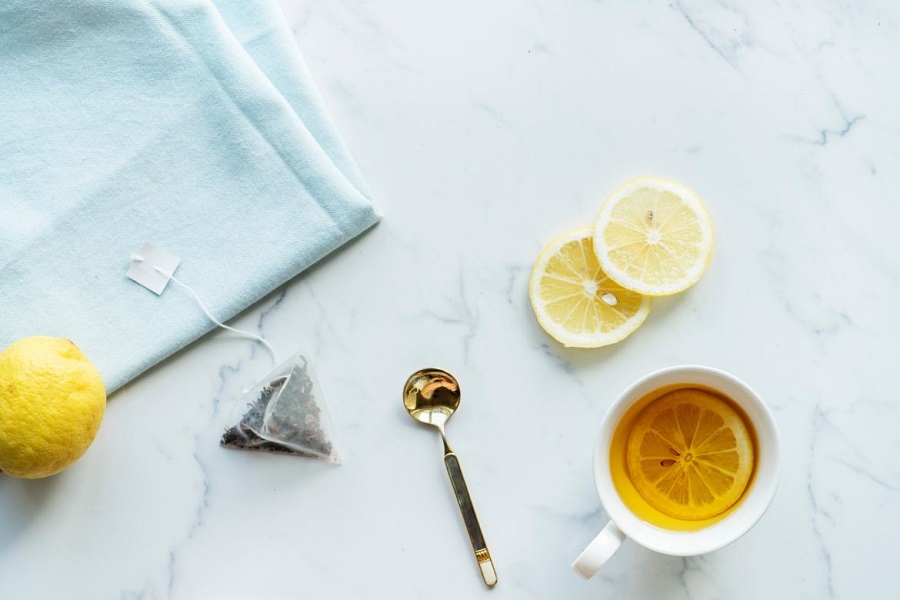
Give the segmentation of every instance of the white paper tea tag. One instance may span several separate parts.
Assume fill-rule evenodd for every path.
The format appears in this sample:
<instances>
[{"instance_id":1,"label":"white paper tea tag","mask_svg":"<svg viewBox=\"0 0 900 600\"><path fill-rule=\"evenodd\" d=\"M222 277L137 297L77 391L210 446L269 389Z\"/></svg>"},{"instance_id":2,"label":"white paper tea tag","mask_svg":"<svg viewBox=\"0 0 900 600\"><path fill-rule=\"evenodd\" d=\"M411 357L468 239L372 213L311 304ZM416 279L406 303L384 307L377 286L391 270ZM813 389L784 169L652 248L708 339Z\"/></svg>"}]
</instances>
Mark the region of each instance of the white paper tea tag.
<instances>
[{"instance_id":1,"label":"white paper tea tag","mask_svg":"<svg viewBox=\"0 0 900 600\"><path fill-rule=\"evenodd\" d=\"M132 264L126 274L128 278L160 296L180 263L180 258L169 253L147 241L143 246L139 254L132 256Z\"/></svg>"},{"instance_id":2,"label":"white paper tea tag","mask_svg":"<svg viewBox=\"0 0 900 600\"><path fill-rule=\"evenodd\" d=\"M264 345L271 354L274 365L276 361L276 353L273 347L262 337L253 333L237 329L224 324L211 313L195 290L186 283L175 277L175 271L180 263L180 258L146 241L139 254L131 254L132 263L125 276L158 295L162 294L170 281L187 292L204 314L217 326L250 338Z\"/></svg>"}]
</instances>

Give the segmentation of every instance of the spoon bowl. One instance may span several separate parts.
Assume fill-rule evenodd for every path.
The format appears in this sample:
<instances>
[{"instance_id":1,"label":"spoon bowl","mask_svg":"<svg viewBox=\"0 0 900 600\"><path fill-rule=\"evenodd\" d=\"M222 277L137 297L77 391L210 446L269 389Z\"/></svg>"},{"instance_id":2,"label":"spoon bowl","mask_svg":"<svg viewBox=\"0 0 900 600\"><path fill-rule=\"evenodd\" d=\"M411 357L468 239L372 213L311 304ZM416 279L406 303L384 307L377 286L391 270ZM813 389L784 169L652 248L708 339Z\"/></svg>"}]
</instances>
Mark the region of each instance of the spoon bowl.
<instances>
[{"instance_id":1,"label":"spoon bowl","mask_svg":"<svg viewBox=\"0 0 900 600\"><path fill-rule=\"evenodd\" d=\"M416 420L429 425L435 426L443 432L443 427L459 406L460 400L460 392L457 380L449 373L440 369L430 368L418 371L409 377L404 387L403 395L404 405L408 413Z\"/></svg>"}]
</instances>

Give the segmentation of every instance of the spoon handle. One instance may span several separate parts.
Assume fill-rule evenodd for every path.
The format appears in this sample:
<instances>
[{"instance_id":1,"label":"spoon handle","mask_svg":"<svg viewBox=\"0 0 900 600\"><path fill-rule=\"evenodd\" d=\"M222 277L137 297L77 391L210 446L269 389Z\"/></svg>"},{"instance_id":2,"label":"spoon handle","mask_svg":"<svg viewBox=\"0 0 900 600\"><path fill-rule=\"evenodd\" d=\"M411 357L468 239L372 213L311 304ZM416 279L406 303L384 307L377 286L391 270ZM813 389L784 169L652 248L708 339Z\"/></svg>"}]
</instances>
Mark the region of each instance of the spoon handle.
<instances>
[{"instance_id":1,"label":"spoon handle","mask_svg":"<svg viewBox=\"0 0 900 600\"><path fill-rule=\"evenodd\" d=\"M489 587L494 586L498 580L496 572L480 526L477 517L468 489L465 482L458 458L452 451L446 451L444 458L445 464L469 537L485 583Z\"/></svg>"}]
</instances>

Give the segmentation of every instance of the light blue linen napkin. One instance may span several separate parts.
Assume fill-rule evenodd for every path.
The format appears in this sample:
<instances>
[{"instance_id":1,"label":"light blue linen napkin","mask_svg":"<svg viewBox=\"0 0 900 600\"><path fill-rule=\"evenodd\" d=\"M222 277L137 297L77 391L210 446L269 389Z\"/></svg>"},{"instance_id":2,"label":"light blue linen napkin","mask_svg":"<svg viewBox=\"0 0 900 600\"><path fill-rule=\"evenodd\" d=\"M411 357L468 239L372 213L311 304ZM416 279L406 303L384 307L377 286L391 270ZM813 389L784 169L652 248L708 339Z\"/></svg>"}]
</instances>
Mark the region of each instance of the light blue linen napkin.
<instances>
[{"instance_id":1,"label":"light blue linen napkin","mask_svg":"<svg viewBox=\"0 0 900 600\"><path fill-rule=\"evenodd\" d=\"M125 278L130 256L148 240L183 258L177 275L196 290L215 316L226 320L376 222L378 218L353 161L331 125L275 4L257 0L220 0L221 13L209 0L8 0L0 5L0 347L28 334L70 337L96 362L110 392L203 334L213 326L188 296L170 287L160 298Z\"/></svg>"}]
</instances>

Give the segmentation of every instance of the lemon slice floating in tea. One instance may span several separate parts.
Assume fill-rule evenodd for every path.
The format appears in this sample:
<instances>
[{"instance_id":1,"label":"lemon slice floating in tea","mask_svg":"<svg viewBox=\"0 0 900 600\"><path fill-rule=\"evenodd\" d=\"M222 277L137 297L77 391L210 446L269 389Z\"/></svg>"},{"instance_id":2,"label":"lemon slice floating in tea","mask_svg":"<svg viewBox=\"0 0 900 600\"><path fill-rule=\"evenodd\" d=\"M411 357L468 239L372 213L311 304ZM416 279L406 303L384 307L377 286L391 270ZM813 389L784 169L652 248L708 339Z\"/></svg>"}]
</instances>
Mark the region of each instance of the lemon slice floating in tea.
<instances>
[{"instance_id":1,"label":"lemon slice floating in tea","mask_svg":"<svg viewBox=\"0 0 900 600\"><path fill-rule=\"evenodd\" d=\"M569 231L547 245L542 251L531 273L529 293L535 315L544 330L567 347L595 348L618 342L636 329L647 318L651 303L649 298L624 288L613 281L603 272L593 251L592 228L584 227Z\"/></svg>"},{"instance_id":2,"label":"lemon slice floating in tea","mask_svg":"<svg viewBox=\"0 0 900 600\"><path fill-rule=\"evenodd\" d=\"M714 394L698 389L684 389L671 392L654 401L640 415L629 436L626 454L630 478L640 494L655 509L671 517L686 520L700 520L713 517L725 511L738 501L747 486L753 471L754 451L751 435L741 415L724 400Z\"/></svg>"},{"instance_id":3,"label":"lemon slice floating in tea","mask_svg":"<svg viewBox=\"0 0 900 600\"><path fill-rule=\"evenodd\" d=\"M655 296L671 295L684 290L698 281L711 260L714 241L712 221L704 205L690 189L676 182L657 178L645 177L630 181L614 191L602 207L594 228L594 247L600 264L609 277L624 287L646 295Z\"/></svg>"}]
</instances>

